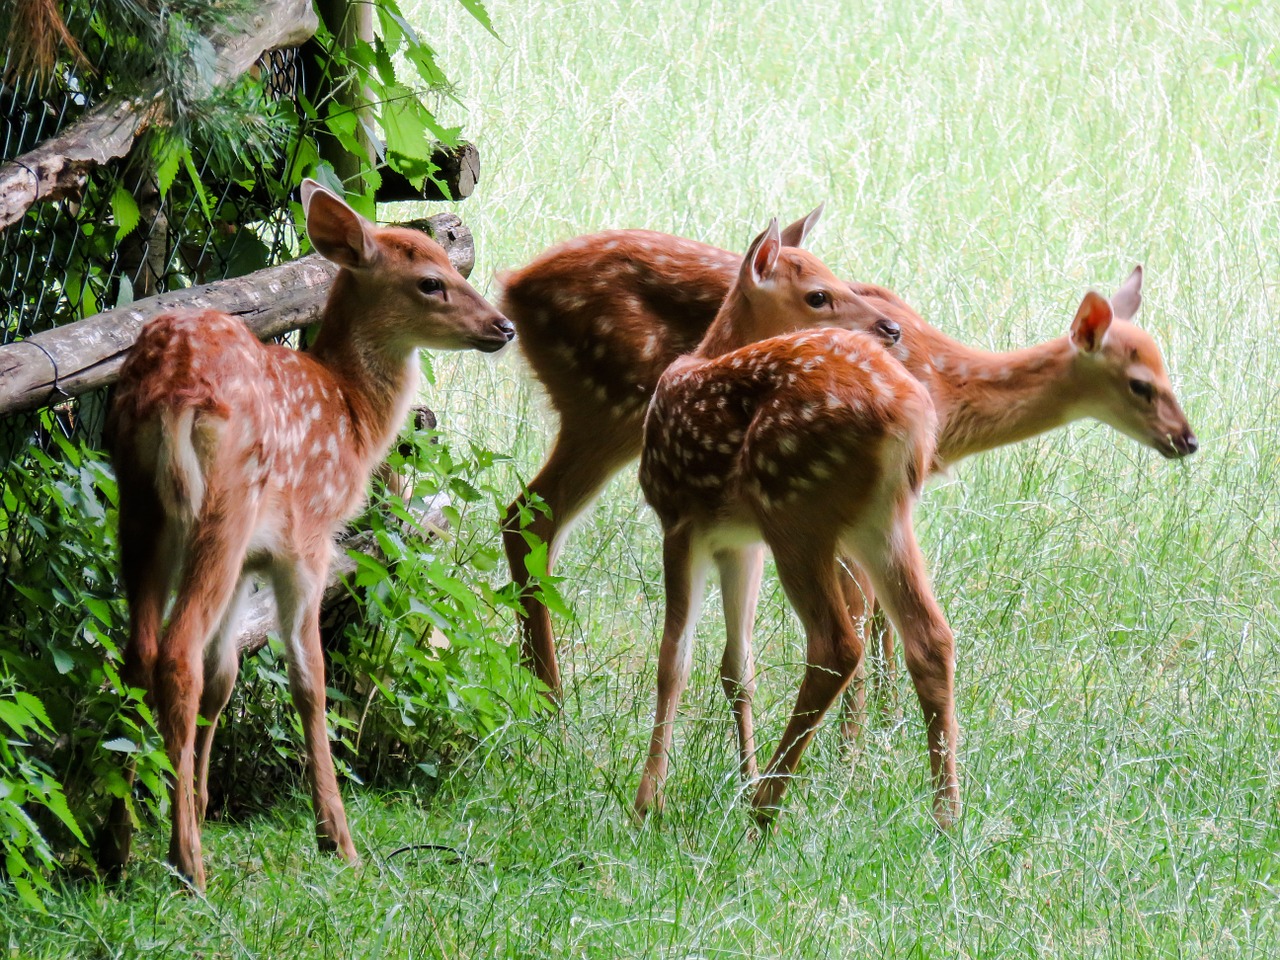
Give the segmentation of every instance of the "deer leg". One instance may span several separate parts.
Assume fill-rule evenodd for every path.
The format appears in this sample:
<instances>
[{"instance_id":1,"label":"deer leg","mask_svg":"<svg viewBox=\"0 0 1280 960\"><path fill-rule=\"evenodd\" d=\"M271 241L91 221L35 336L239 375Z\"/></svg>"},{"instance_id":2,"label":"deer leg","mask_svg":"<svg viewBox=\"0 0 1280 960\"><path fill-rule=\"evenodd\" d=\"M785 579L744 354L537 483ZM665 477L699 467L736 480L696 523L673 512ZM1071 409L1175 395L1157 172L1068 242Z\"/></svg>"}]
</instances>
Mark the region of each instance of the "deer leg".
<instances>
[{"instance_id":1,"label":"deer leg","mask_svg":"<svg viewBox=\"0 0 1280 960\"><path fill-rule=\"evenodd\" d=\"M321 850L335 851L348 863L355 864L359 859L352 840L333 764L326 722L325 669L319 625L320 603L329 562L328 542L317 554L291 562L279 561L273 565L270 574L280 616L281 632L285 641L290 687L295 706L299 712L304 736L318 845Z\"/></svg>"},{"instance_id":2,"label":"deer leg","mask_svg":"<svg viewBox=\"0 0 1280 960\"><path fill-rule=\"evenodd\" d=\"M522 660L549 689L552 699L558 699L561 693L561 679L555 651L555 639L548 610L531 586L527 560L539 542L547 546L545 569L549 574L569 525L582 512L620 468L638 456L642 440L641 421L630 419L606 424L587 423L573 429L563 425L547 463L509 507L505 517L503 537L511 575L522 591L521 640ZM530 506L534 497L542 499L543 507Z\"/></svg>"},{"instance_id":3,"label":"deer leg","mask_svg":"<svg viewBox=\"0 0 1280 960\"><path fill-rule=\"evenodd\" d=\"M663 804L663 786L667 777L674 721L679 702L687 683L692 657L693 638L703 598L709 557L694 541L690 532L685 528L667 532L664 538L664 578L666 597L664 625L659 654L655 719L649 750L634 806L637 817L643 818L652 807L661 811Z\"/></svg>"},{"instance_id":4,"label":"deer leg","mask_svg":"<svg viewBox=\"0 0 1280 960\"><path fill-rule=\"evenodd\" d=\"M756 687L756 681L752 647L752 630L756 612L764 560L764 546L758 546L720 551L715 556L721 581L727 636L727 641L721 665L721 683L734 715L740 758L740 773L745 783L754 780L758 772L754 739L752 703Z\"/></svg>"},{"instance_id":5,"label":"deer leg","mask_svg":"<svg viewBox=\"0 0 1280 960\"><path fill-rule=\"evenodd\" d=\"M142 482L122 484L119 516L122 577L130 618L121 678L127 686L140 689L151 699L154 686L154 673L165 604L171 589L173 563L165 548L169 538L163 513L153 491ZM129 796L114 797L98 846L97 858L99 866L111 877L118 878L128 860L133 832L133 821ZM135 776L135 762L131 759L126 762L123 773L127 792L131 792Z\"/></svg>"},{"instance_id":6,"label":"deer leg","mask_svg":"<svg viewBox=\"0 0 1280 960\"><path fill-rule=\"evenodd\" d=\"M203 693L205 648L215 628L225 617L238 584L254 520L243 503L228 504L229 494L216 495L212 488L206 493L201 517L196 523L170 622L160 643L155 672L155 695L157 720L175 776L172 795L173 828L168 861L200 890L205 882L195 794L195 759L196 719Z\"/></svg>"},{"instance_id":7,"label":"deer leg","mask_svg":"<svg viewBox=\"0 0 1280 960\"><path fill-rule=\"evenodd\" d=\"M197 729L196 775L196 811L199 821L203 824L208 806L208 771L212 746L219 717L230 698L239 670L240 662L234 634L243 606L252 585L252 578L243 572L232 599L213 637L205 648L203 661L204 685L200 700L199 715L207 724Z\"/></svg>"},{"instance_id":8,"label":"deer leg","mask_svg":"<svg viewBox=\"0 0 1280 960\"><path fill-rule=\"evenodd\" d=\"M877 602L874 606L869 625L870 642L880 650L880 663L874 679L873 693L883 718L889 720L902 718L902 708L898 698L898 675L895 648L895 637L893 628L886 618L883 607Z\"/></svg>"},{"instance_id":9,"label":"deer leg","mask_svg":"<svg viewBox=\"0 0 1280 960\"><path fill-rule=\"evenodd\" d=\"M901 634L906 661L926 721L931 770L935 791L934 816L941 829L951 827L959 813L959 792L956 765L958 734L954 702L955 640L932 591L925 563L913 532L910 503L904 503L895 513L892 532L880 544L881 549L870 551L862 559L891 622Z\"/></svg>"},{"instance_id":10,"label":"deer leg","mask_svg":"<svg viewBox=\"0 0 1280 960\"><path fill-rule=\"evenodd\" d=\"M869 630L871 621L870 610L874 600L874 594L865 571L852 560L841 558L837 566L837 575L846 606L855 629L863 636L864 650L868 647ZM866 725L867 656L860 659L850 684L846 688L842 697L841 733L846 748L854 749L861 737Z\"/></svg>"},{"instance_id":11,"label":"deer leg","mask_svg":"<svg viewBox=\"0 0 1280 960\"><path fill-rule=\"evenodd\" d=\"M773 820L799 761L822 718L849 682L863 656L862 638L851 620L836 573L834 550L792 550L782 537L774 548L780 579L806 630L807 642L807 664L792 715L774 755L768 763L752 803L757 821L764 827Z\"/></svg>"}]
</instances>

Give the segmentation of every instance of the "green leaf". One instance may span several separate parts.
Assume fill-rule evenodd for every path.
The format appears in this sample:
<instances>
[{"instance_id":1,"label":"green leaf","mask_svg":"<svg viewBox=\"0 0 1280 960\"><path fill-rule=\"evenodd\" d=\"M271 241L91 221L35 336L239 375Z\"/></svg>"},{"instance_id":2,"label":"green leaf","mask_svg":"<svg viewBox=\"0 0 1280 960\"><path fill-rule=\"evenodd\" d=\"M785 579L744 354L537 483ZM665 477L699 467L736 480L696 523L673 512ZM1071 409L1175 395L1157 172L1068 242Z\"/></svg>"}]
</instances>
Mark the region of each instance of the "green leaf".
<instances>
[{"instance_id":1,"label":"green leaf","mask_svg":"<svg viewBox=\"0 0 1280 960\"><path fill-rule=\"evenodd\" d=\"M22 901L29 907L42 913L47 913L47 910L29 881L22 876L12 876L13 872L10 868L11 882Z\"/></svg>"},{"instance_id":2,"label":"green leaf","mask_svg":"<svg viewBox=\"0 0 1280 960\"><path fill-rule=\"evenodd\" d=\"M72 833L83 845L87 842L68 806L64 795L56 781L45 779L45 795L43 799L44 804Z\"/></svg>"},{"instance_id":3,"label":"green leaf","mask_svg":"<svg viewBox=\"0 0 1280 960\"><path fill-rule=\"evenodd\" d=\"M213 220L211 205L189 149L183 151L182 161L206 219Z\"/></svg>"},{"instance_id":4,"label":"green leaf","mask_svg":"<svg viewBox=\"0 0 1280 960\"><path fill-rule=\"evenodd\" d=\"M141 216L137 203L131 193L121 184L116 187L112 195L110 203L113 217L117 227L116 241L117 243L132 232L140 222Z\"/></svg>"},{"instance_id":5,"label":"green leaf","mask_svg":"<svg viewBox=\"0 0 1280 960\"><path fill-rule=\"evenodd\" d=\"M106 750L116 752L132 754L140 752L139 746L133 741L125 737L118 737L110 740L102 742L101 747Z\"/></svg>"},{"instance_id":6,"label":"green leaf","mask_svg":"<svg viewBox=\"0 0 1280 960\"><path fill-rule=\"evenodd\" d=\"M463 7L496 39L500 39L492 24L488 13L481 0L459 0Z\"/></svg>"},{"instance_id":7,"label":"green leaf","mask_svg":"<svg viewBox=\"0 0 1280 960\"><path fill-rule=\"evenodd\" d=\"M34 719L28 711L16 702L0 700L0 719L16 733L23 736L29 731L36 729Z\"/></svg>"},{"instance_id":8,"label":"green leaf","mask_svg":"<svg viewBox=\"0 0 1280 960\"><path fill-rule=\"evenodd\" d=\"M155 173L161 199L166 197L176 177L182 161L183 149L177 141L166 138L160 154L156 161Z\"/></svg>"},{"instance_id":9,"label":"green leaf","mask_svg":"<svg viewBox=\"0 0 1280 960\"><path fill-rule=\"evenodd\" d=\"M19 691L14 694L15 701L24 708L36 719L52 732L53 725L41 701L31 694L24 691Z\"/></svg>"}]
</instances>

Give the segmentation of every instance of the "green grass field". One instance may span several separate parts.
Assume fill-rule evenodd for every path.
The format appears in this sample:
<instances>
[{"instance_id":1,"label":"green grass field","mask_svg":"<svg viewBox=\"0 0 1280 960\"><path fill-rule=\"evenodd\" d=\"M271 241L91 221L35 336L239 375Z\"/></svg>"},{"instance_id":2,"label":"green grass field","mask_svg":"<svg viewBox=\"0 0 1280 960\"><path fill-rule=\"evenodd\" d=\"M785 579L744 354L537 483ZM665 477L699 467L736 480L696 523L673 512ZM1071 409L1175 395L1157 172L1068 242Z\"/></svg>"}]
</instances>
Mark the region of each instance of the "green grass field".
<instances>
[{"instance_id":1,"label":"green grass field","mask_svg":"<svg viewBox=\"0 0 1280 960\"><path fill-rule=\"evenodd\" d=\"M1280 956L1280 703L1277 390L1280 363L1272 303L1280 291L1280 19L1269 3L940 0L933 2L492 1L498 43L453 4L418 2L415 16L459 85L485 168L478 192L458 208L477 237L479 287L558 240L597 228L643 225L739 249L774 215L788 221L825 199L828 211L810 246L841 275L891 285L936 326L972 343L1000 350L1060 335L1087 287L1110 293L1136 262L1147 268L1141 324L1160 341L1202 451L1175 465L1098 424L1083 424L967 462L929 489L916 517L940 598L957 636L963 821L947 836L933 830L923 726L904 680L905 721L873 730L850 761L831 722L818 734L774 836L756 844L736 778L732 726L717 680L722 627L712 592L678 731L665 817L636 830L627 816L648 734L662 598L656 526L629 474L614 483L567 547L559 569L579 619L561 628L569 691L561 719L508 725L457 766L431 799L345 788L363 867L352 872L315 853L306 798L258 819L207 828L208 899L185 894L163 867L163 826L144 838L137 875L123 887L67 886L46 916L14 914L0 946L16 957L1167 957ZM555 425L517 354L439 358L430 399L447 431L513 454L509 488L535 472ZM789 714L804 656L799 628L770 575L757 628L759 736L770 750ZM450 846L449 851L393 850L420 842Z\"/></svg>"}]
</instances>

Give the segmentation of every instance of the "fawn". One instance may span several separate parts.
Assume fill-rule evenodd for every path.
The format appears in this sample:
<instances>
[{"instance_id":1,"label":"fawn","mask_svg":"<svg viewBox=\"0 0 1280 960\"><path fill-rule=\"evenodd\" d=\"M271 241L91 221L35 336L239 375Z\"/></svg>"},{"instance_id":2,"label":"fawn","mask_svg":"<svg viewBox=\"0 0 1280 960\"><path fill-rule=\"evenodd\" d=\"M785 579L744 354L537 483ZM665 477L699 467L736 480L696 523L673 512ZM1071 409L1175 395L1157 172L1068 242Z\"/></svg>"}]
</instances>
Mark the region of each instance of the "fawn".
<instances>
[{"instance_id":1,"label":"fawn","mask_svg":"<svg viewBox=\"0 0 1280 960\"><path fill-rule=\"evenodd\" d=\"M640 453L642 400L655 390L659 369L693 348L729 288L739 258L717 247L646 231L611 231L562 243L508 278L504 307L521 332L520 345L561 418L561 427L548 462L509 508L505 545L514 578L525 584L531 532L552 546L548 568L571 523L615 473ZM1131 322L1140 307L1143 272L1137 267L1109 301L1090 290L1082 299L1068 335L1028 349L996 354L962 345L924 322L906 302L885 288L869 284L850 285L896 324L902 339L891 351L931 392L940 421L932 471L976 453L1025 439L1085 417L1097 418L1171 459L1196 452L1198 441L1181 411L1155 341ZM750 634L764 553L749 549L735 576L722 576L728 642L722 664L722 681L735 713L744 778L757 775L749 706L754 684ZM536 597L526 595L522 638L526 659L549 686L558 690L559 676L549 615ZM874 592L857 567L842 563L838 575L854 620L869 623ZM850 687L853 720L844 726L847 736L861 725L863 687ZM521 528L532 495L550 506L549 514L537 513ZM886 663L893 664L892 631L882 634ZM599 403L612 395L619 405ZM607 397L591 394L602 385Z\"/></svg>"},{"instance_id":2,"label":"fawn","mask_svg":"<svg viewBox=\"0 0 1280 960\"><path fill-rule=\"evenodd\" d=\"M1194 454L1200 444L1177 400L1155 340L1131 322L1141 306L1142 267L1136 267L1109 300L1092 291L1085 293L1066 335L1028 348L998 354L962 345L928 325L905 303L888 290L864 283L854 286L899 322L903 336L894 353L929 390L939 416L934 471L944 469L969 456L1032 437L1085 417L1098 419L1171 460ZM855 617L871 612L875 595L854 570L859 585L846 589ZM855 732L861 724L864 705L861 683L850 687L846 736ZM884 666L891 679L895 662L892 631L876 620L872 631L879 634Z\"/></svg>"},{"instance_id":3,"label":"fawn","mask_svg":"<svg viewBox=\"0 0 1280 960\"><path fill-rule=\"evenodd\" d=\"M164 315L147 324L122 368L108 422L112 459L118 475L122 575L131 613L124 677L148 696L174 772L170 863L198 889L205 885L199 828L207 805L209 757L218 716L229 699L239 668L233 627L254 573L263 574L275 593L294 704L301 715L319 844L354 864L357 859L334 771L326 730L324 666L319 633L319 606L336 532L363 502L369 474L392 442L417 388L417 348L499 350L516 335L511 323L469 286L437 243L415 230L375 227L316 182L301 185L307 232L316 250L339 267L312 348L305 353L258 341L239 320L213 311ZM133 823L125 800L115 802L103 840L103 865L117 872L127 860ZM165 607L176 590L166 626Z\"/></svg>"},{"instance_id":4,"label":"fawn","mask_svg":"<svg viewBox=\"0 0 1280 960\"><path fill-rule=\"evenodd\" d=\"M504 544L513 578L523 587L522 648L525 662L557 697L561 684L548 610L530 587L526 562L536 542L548 545L548 572L572 522L616 472L640 454L643 418L660 375L674 358L697 347L718 310L740 258L729 251L651 231L623 230L578 238L552 249L524 268L505 275L502 309L524 331L518 341L561 417L561 428L548 463L509 508L504 524ZM888 343L896 342L901 331L879 306L856 295L845 318L827 309L810 310L807 325L844 325L872 331ZM821 205L780 232L783 244L798 247L821 215ZM545 509L530 508L531 495L544 501Z\"/></svg>"},{"instance_id":5,"label":"fawn","mask_svg":"<svg viewBox=\"0 0 1280 960\"><path fill-rule=\"evenodd\" d=\"M659 658L655 724L635 807L640 816L661 802L675 713L688 676L694 632L708 565L719 565L728 598L740 597L759 572L757 542L772 548L781 584L803 623L807 638L807 665L790 721L751 802L760 821L771 819L816 725L849 681L864 652L837 574L837 558L846 554L857 560L901 633L910 670L926 718L938 824L949 825L958 809L953 636L934 597L913 530L912 512L933 458L937 424L930 394L879 342L863 333L830 328L769 336L770 332L795 328L814 304L838 304L850 291L816 258L802 250L784 248L775 221L750 246L734 284L697 350L673 362L660 379L644 425L640 486L661 521L666 608Z\"/></svg>"}]
</instances>

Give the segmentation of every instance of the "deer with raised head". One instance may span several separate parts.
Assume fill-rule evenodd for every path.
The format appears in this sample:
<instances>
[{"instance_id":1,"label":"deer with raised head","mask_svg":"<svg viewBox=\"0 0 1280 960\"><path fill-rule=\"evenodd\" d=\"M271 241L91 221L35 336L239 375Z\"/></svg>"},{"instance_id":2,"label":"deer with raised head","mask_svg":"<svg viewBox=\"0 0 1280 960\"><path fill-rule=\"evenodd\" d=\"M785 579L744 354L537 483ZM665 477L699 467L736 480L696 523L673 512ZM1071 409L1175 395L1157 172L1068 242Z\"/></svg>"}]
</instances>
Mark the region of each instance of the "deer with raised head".
<instances>
[{"instance_id":1,"label":"deer with raised head","mask_svg":"<svg viewBox=\"0 0 1280 960\"><path fill-rule=\"evenodd\" d=\"M336 532L364 501L369 476L401 426L418 382L417 348L499 350L514 337L514 327L470 286L437 243L416 230L376 227L310 179L301 186L307 231L315 250L339 266L311 349L305 353L258 341L239 320L213 311L163 315L146 326L121 369L108 424L112 458L118 476L122 575L131 613L123 677L147 695L174 772L169 862L198 888L205 886L199 827L207 804L209 755L219 715L229 698L240 666L234 641L237 613L254 573L262 573L276 597L293 701L301 716L319 845L354 863L357 859L332 764L325 719L325 671L319 635L319 608ZM116 802L103 837L103 866L117 871L127 860L133 823L126 803Z\"/></svg>"},{"instance_id":2,"label":"deer with raised head","mask_svg":"<svg viewBox=\"0 0 1280 960\"><path fill-rule=\"evenodd\" d=\"M537 543L547 545L546 569L550 571L570 526L613 475L640 454L644 415L660 376L673 359L694 349L704 337L721 304L741 257L708 245L652 231L618 230L577 238L553 248L522 269L504 275L502 308L521 332L519 344L560 415L561 427L548 462L509 508L504 528L504 542L513 578L525 589L521 622L523 659L557 697L561 682L549 613L531 586L527 562ZM804 318L807 325L844 325L871 330L890 343L898 339L898 326L875 305L854 300L847 317L826 309L814 309ZM821 206L780 232L784 246L798 246L820 216Z\"/></svg>"},{"instance_id":3,"label":"deer with raised head","mask_svg":"<svg viewBox=\"0 0 1280 960\"><path fill-rule=\"evenodd\" d=\"M851 617L837 570L837 558L850 555L860 565L901 634L927 726L938 823L952 823L958 808L953 636L934 597L913 529L912 511L934 456L936 417L928 391L873 336L845 330L823 329L771 335L803 325L787 317L803 318L814 305L838 305L851 291L810 253L784 247L775 222L753 242L719 312L697 350L673 362L660 379L645 421L640 486L661 521L666 608L659 657L655 725L634 810L642 816L661 801L676 709L688 678L694 632L708 566L719 565L730 609L758 586L760 542L772 549L780 580L804 627L807 640L806 668L790 721L751 801L760 821L772 818L816 726L863 659L863 637ZM751 678L740 674L741 663L722 665L734 693L751 685ZM747 748L751 737L749 720L738 727ZM749 700L737 700L734 712L749 711Z\"/></svg>"},{"instance_id":4,"label":"deer with raised head","mask_svg":"<svg viewBox=\"0 0 1280 960\"><path fill-rule=\"evenodd\" d=\"M1005 352L990 352L959 343L924 322L906 303L886 289L865 283L853 286L899 322L903 335L894 353L929 390L938 414L938 437L933 471L943 470L966 457L1027 439L1083 418L1097 419L1171 460L1194 454L1200 444L1179 404L1155 341L1132 322L1141 305L1142 268L1137 266L1109 300L1091 290L1084 295L1066 335L1031 347ZM865 707L860 684L849 689L847 736L860 728ZM895 661L893 633L877 620L875 624L882 651L882 664L892 682ZM847 590L855 615L871 614L874 597L864 582Z\"/></svg>"}]
</instances>

